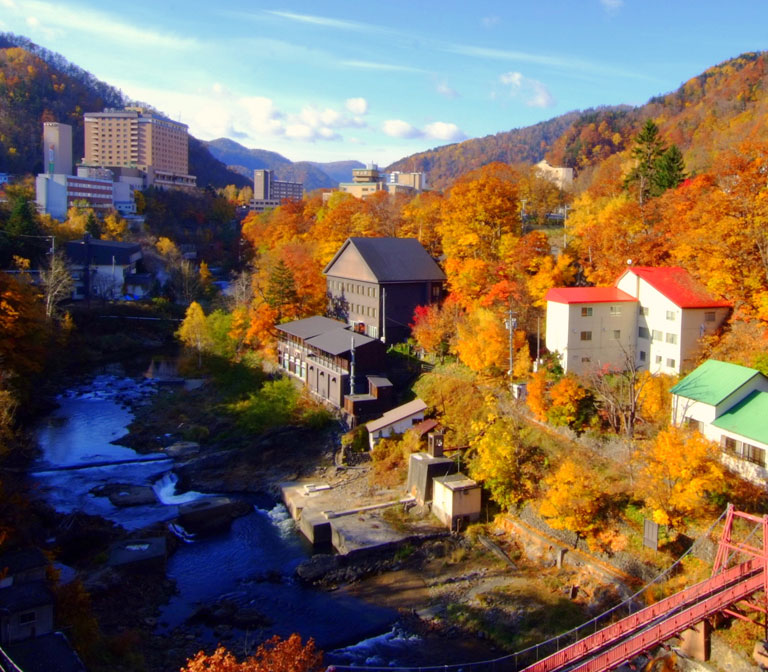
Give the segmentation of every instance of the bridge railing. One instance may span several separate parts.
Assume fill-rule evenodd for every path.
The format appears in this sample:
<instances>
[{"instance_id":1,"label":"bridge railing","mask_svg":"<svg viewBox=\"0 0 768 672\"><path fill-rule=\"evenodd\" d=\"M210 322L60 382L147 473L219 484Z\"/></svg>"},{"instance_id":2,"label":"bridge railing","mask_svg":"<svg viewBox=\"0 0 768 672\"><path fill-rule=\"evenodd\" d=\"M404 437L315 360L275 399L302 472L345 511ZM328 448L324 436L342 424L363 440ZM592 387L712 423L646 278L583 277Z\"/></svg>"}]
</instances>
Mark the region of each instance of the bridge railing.
<instances>
[{"instance_id":1,"label":"bridge railing","mask_svg":"<svg viewBox=\"0 0 768 672\"><path fill-rule=\"evenodd\" d=\"M646 607L646 601L639 599L655 586L670 577L689 554L691 554L699 541L707 538L728 513L727 508L694 542L676 561L651 581L625 600L586 622L568 631L514 653L494 659L474 663L433 666L409 666L405 667L354 665L331 665L328 670L338 672L356 670L365 670L369 672L437 672L441 670L445 672L516 672L538 661L553 655L559 651Z\"/></svg>"}]
</instances>

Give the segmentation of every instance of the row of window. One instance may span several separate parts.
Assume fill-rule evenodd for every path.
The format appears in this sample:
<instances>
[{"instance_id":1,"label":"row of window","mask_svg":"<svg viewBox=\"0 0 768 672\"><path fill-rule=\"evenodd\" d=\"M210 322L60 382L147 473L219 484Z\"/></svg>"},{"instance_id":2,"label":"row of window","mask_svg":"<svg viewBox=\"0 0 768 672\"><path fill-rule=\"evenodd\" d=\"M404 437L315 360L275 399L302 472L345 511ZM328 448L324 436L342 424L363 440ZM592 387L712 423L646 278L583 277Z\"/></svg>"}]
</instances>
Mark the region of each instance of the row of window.
<instances>
[{"instance_id":1,"label":"row of window","mask_svg":"<svg viewBox=\"0 0 768 672\"><path fill-rule=\"evenodd\" d=\"M620 316L622 313L622 307L619 305L611 305L609 308L609 312L610 316ZM581 317L589 317L593 316L593 307L583 306L581 309ZM713 311L704 312L704 318L705 322L714 322L716 319L716 313ZM666 310L666 319L672 321L676 319L677 315L677 311L671 310ZM639 316L649 316L649 308L645 306L639 306Z\"/></svg>"},{"instance_id":2,"label":"row of window","mask_svg":"<svg viewBox=\"0 0 768 672\"><path fill-rule=\"evenodd\" d=\"M665 334L659 330L654 330L650 331L647 327L642 326L638 328L638 335L640 338L649 339L653 341L664 341L669 344L678 344L678 334L668 332Z\"/></svg>"},{"instance_id":3,"label":"row of window","mask_svg":"<svg viewBox=\"0 0 768 672\"><path fill-rule=\"evenodd\" d=\"M374 307L366 306L358 304L349 304L350 313L354 313L357 315L361 315L369 317L376 318L377 316L377 309Z\"/></svg>"},{"instance_id":4,"label":"row of window","mask_svg":"<svg viewBox=\"0 0 768 672\"><path fill-rule=\"evenodd\" d=\"M592 331L580 331L580 341L592 341ZM612 335L613 339L619 340L621 337L621 330L616 329L612 331Z\"/></svg>"},{"instance_id":5,"label":"row of window","mask_svg":"<svg viewBox=\"0 0 768 672\"><path fill-rule=\"evenodd\" d=\"M348 282L332 280L330 283L330 288L345 292L349 294L355 294L376 298L378 288L374 286L367 286L360 284Z\"/></svg>"},{"instance_id":6,"label":"row of window","mask_svg":"<svg viewBox=\"0 0 768 672\"><path fill-rule=\"evenodd\" d=\"M766 466L766 451L762 448L729 437L723 436L721 439L721 447L723 451L729 454L746 460L764 467Z\"/></svg>"}]
</instances>

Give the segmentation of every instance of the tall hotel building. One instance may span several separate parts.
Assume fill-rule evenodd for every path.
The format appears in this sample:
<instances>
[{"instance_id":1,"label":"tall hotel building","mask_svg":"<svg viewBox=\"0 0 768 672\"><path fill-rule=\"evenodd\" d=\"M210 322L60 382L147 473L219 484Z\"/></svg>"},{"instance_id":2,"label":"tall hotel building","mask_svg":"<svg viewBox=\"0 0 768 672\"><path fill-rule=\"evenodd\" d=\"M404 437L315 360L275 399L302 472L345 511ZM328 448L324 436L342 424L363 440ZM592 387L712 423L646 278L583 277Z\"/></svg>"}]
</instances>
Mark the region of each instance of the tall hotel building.
<instances>
[{"instance_id":1,"label":"tall hotel building","mask_svg":"<svg viewBox=\"0 0 768 672\"><path fill-rule=\"evenodd\" d=\"M85 151L84 164L88 166L135 169L145 174L147 186L186 188L195 186L195 176L189 175L188 156L188 128L185 124L173 121L145 108L130 107L123 110L107 109L102 112L86 113L84 117L85 135Z\"/></svg>"},{"instance_id":2,"label":"tall hotel building","mask_svg":"<svg viewBox=\"0 0 768 672\"><path fill-rule=\"evenodd\" d=\"M251 203L251 209L259 212L279 206L284 199L299 201L303 198L304 187L302 183L275 180L273 170L255 169L254 176L253 199Z\"/></svg>"}]
</instances>

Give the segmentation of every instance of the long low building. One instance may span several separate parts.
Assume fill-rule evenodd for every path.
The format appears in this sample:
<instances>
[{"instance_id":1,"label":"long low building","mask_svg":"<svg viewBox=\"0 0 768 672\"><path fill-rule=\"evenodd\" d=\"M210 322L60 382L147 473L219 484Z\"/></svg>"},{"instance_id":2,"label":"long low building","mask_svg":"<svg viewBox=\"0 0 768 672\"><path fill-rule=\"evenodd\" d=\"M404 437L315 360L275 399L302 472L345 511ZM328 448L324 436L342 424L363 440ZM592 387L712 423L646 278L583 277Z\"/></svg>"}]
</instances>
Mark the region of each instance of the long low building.
<instances>
[{"instance_id":1,"label":"long low building","mask_svg":"<svg viewBox=\"0 0 768 672\"><path fill-rule=\"evenodd\" d=\"M278 337L278 364L281 369L301 380L312 394L337 408L344 406L344 397L367 388L366 375L382 371L385 367L385 345L379 340L354 331L346 323L320 316L307 318L277 325Z\"/></svg>"}]
</instances>

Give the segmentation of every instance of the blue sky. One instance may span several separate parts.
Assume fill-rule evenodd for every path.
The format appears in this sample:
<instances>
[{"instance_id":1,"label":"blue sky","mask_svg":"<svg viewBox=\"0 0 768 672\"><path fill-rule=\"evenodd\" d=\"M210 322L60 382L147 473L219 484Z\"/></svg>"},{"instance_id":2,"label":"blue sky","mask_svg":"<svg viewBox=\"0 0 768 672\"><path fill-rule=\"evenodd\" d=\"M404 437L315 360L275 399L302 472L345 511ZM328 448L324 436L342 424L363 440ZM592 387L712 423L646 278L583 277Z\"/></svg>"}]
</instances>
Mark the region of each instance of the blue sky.
<instances>
[{"instance_id":1,"label":"blue sky","mask_svg":"<svg viewBox=\"0 0 768 672\"><path fill-rule=\"evenodd\" d=\"M0 0L0 30L21 34L62 55L133 98L147 102L190 127L190 132L203 140L226 136L247 146L276 151L293 160L327 161L353 159L384 165L412 153L456 141L530 125L572 110L612 104L642 104L654 95L670 91L708 67L741 53L767 48L768 3L758 0L709 1L605 0L518 0L347 2L236 0L129 0L124 3L87 0Z\"/></svg>"}]
</instances>

